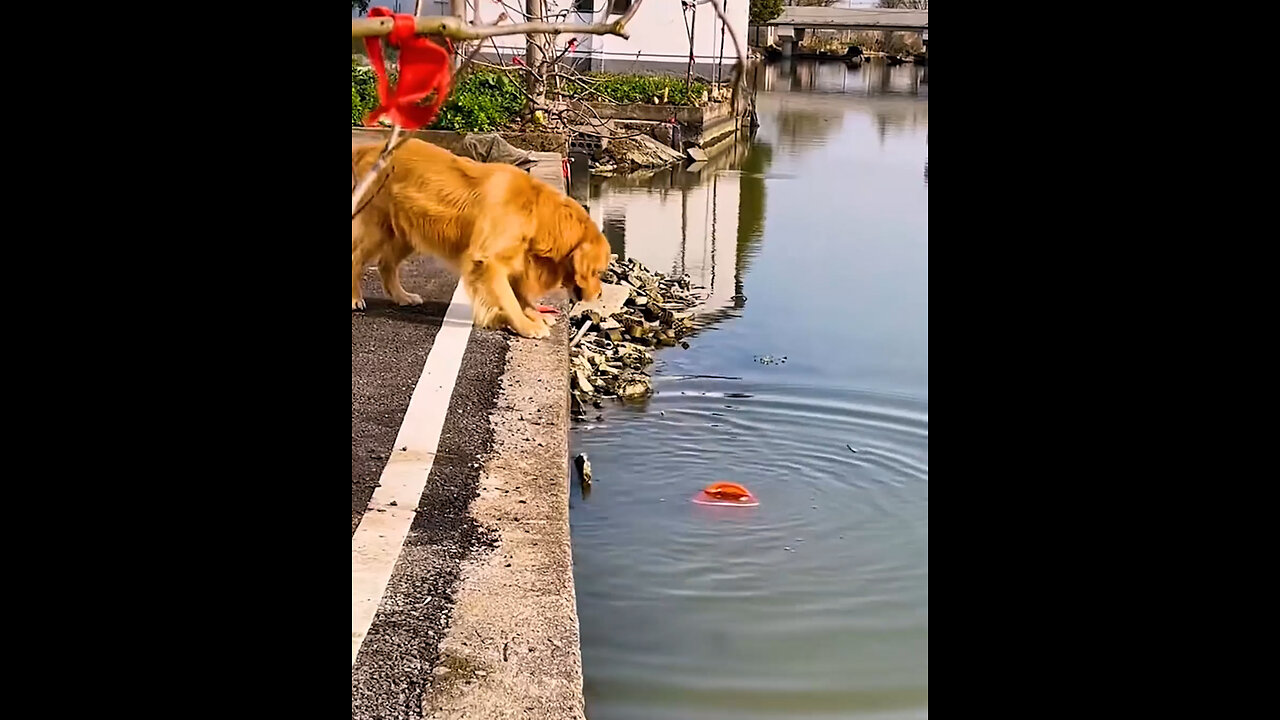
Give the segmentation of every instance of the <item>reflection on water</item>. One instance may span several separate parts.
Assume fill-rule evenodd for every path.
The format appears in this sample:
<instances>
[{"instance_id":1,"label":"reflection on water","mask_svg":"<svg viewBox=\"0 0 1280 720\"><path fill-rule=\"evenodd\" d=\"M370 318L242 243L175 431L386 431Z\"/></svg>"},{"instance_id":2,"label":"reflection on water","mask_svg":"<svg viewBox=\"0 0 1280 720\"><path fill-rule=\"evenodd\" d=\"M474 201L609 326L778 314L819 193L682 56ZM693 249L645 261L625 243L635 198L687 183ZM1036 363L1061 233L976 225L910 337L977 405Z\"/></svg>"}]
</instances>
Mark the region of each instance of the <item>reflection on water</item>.
<instances>
[{"instance_id":1,"label":"reflection on water","mask_svg":"<svg viewBox=\"0 0 1280 720\"><path fill-rule=\"evenodd\" d=\"M571 512L588 715L594 720L678 720L780 718L928 718L928 279L927 98L893 73L924 68L889 68L888 92L830 90L829 65L794 66L790 78L809 77L805 93L789 87L760 94L758 136L693 171L681 169L591 182L589 209L618 253L665 272L688 273L712 295L690 350L662 350L654 367L656 395L645 407L607 407L596 422L574 427L574 452L589 452L597 481L589 499L574 495ZM698 489L718 479L744 483L762 500L759 509L708 509L688 502ZM763 365L761 355L788 356L787 364Z\"/></svg>"},{"instance_id":2,"label":"reflection on water","mask_svg":"<svg viewBox=\"0 0 1280 720\"><path fill-rule=\"evenodd\" d=\"M763 231L764 167L768 163L768 146L749 149L747 142L738 142L692 171L679 167L609 179L593 178L588 211L602 228L614 252L624 259L632 257L654 270L670 274L689 274L693 282L711 293L700 310L700 326L707 327L724 318L729 310L743 307L742 281Z\"/></svg>"},{"instance_id":3,"label":"reflection on water","mask_svg":"<svg viewBox=\"0 0 1280 720\"><path fill-rule=\"evenodd\" d=\"M838 93L843 95L862 96L905 95L928 99L928 67L909 64L890 66L881 61L870 61L851 67L837 61L826 62L781 60L770 64L754 75L756 89L760 91L779 92Z\"/></svg>"}]
</instances>

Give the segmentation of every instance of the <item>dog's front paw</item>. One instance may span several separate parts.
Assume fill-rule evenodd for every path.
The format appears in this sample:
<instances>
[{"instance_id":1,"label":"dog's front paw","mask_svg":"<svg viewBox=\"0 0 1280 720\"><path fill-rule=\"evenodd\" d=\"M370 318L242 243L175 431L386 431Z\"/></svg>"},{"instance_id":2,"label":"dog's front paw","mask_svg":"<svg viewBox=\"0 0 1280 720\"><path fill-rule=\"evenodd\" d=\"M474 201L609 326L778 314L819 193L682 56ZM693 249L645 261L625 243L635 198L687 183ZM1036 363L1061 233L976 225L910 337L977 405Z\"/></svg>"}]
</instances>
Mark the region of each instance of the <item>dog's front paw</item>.
<instances>
[{"instance_id":1,"label":"dog's front paw","mask_svg":"<svg viewBox=\"0 0 1280 720\"><path fill-rule=\"evenodd\" d=\"M531 339L542 339L550 336L551 330L545 322L539 322L535 323L530 323L528 327L517 331L523 337Z\"/></svg>"},{"instance_id":2,"label":"dog's front paw","mask_svg":"<svg viewBox=\"0 0 1280 720\"><path fill-rule=\"evenodd\" d=\"M545 315L533 308L525 308L525 316L534 323L544 322L549 327L554 327L556 321L555 317L549 315Z\"/></svg>"},{"instance_id":3,"label":"dog's front paw","mask_svg":"<svg viewBox=\"0 0 1280 720\"><path fill-rule=\"evenodd\" d=\"M366 304L364 299L360 298L353 298L351 302L351 311L364 311L366 308Z\"/></svg>"},{"instance_id":4,"label":"dog's front paw","mask_svg":"<svg viewBox=\"0 0 1280 720\"><path fill-rule=\"evenodd\" d=\"M424 301L421 295L413 293L406 293L401 297L397 299L397 303L401 306L415 306L422 305Z\"/></svg>"}]
</instances>

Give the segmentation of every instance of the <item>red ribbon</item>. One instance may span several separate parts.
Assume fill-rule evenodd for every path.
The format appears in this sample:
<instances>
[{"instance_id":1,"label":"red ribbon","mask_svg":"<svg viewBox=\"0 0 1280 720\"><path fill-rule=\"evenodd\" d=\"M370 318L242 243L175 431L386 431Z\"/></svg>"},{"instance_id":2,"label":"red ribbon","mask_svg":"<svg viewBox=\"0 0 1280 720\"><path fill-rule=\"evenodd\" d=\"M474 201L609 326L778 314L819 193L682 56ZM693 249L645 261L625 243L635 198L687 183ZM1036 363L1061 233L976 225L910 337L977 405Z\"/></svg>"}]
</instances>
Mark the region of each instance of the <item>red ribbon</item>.
<instances>
[{"instance_id":1,"label":"red ribbon","mask_svg":"<svg viewBox=\"0 0 1280 720\"><path fill-rule=\"evenodd\" d=\"M380 37L365 37L365 46L376 75L380 106L366 118L366 125L371 125L385 114L394 123L406 129L416 129L430 125L435 119L441 105L448 96L451 81L449 57L446 51L425 37L418 36L415 31L415 17L409 14L395 14L383 7L376 7L369 10L368 17L393 17L393 27L387 41L399 50L399 75L396 87L391 89L386 70ZM433 92L435 96L428 105L417 105Z\"/></svg>"}]
</instances>

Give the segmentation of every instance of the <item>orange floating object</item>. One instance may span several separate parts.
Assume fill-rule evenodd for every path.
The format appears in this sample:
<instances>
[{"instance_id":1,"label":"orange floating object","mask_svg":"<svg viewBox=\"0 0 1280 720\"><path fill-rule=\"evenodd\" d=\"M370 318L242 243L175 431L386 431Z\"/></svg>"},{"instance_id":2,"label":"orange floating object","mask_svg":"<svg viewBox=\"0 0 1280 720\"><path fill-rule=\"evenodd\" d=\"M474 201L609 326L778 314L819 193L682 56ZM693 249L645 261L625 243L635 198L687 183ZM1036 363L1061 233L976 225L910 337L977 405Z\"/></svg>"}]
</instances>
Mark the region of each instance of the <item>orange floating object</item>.
<instances>
[{"instance_id":1,"label":"orange floating object","mask_svg":"<svg viewBox=\"0 0 1280 720\"><path fill-rule=\"evenodd\" d=\"M759 505L758 499L743 486L735 483L725 482L716 482L706 488L692 498L693 503L705 505L744 507L754 507Z\"/></svg>"}]
</instances>

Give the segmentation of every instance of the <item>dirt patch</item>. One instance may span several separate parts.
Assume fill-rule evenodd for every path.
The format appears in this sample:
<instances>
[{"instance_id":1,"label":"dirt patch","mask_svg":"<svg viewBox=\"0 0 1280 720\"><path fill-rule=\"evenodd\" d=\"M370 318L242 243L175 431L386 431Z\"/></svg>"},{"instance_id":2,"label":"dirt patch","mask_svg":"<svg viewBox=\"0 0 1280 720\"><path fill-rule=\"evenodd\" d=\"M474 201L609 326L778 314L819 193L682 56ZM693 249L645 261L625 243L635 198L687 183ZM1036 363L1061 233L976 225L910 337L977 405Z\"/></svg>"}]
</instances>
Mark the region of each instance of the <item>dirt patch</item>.
<instances>
[{"instance_id":1,"label":"dirt patch","mask_svg":"<svg viewBox=\"0 0 1280 720\"><path fill-rule=\"evenodd\" d=\"M671 148L646 135L638 135L633 137L610 140L602 151L598 167L621 173L647 168L659 168L668 166L681 161L683 156Z\"/></svg>"},{"instance_id":2,"label":"dirt patch","mask_svg":"<svg viewBox=\"0 0 1280 720\"><path fill-rule=\"evenodd\" d=\"M568 137L558 133L546 133L522 132L520 133L500 133L503 138L512 145L518 148L535 152L552 152L562 155L568 155Z\"/></svg>"}]
</instances>

